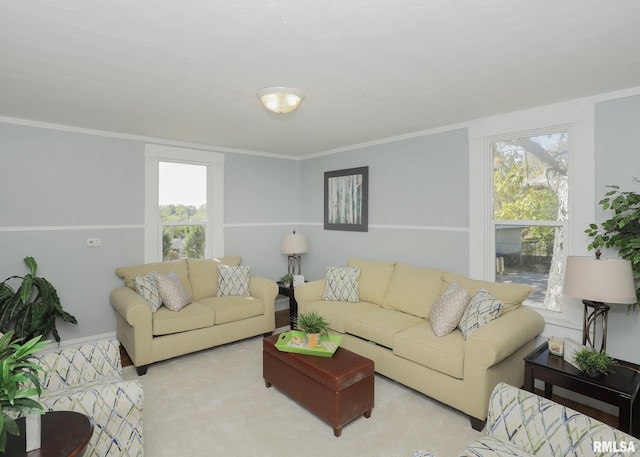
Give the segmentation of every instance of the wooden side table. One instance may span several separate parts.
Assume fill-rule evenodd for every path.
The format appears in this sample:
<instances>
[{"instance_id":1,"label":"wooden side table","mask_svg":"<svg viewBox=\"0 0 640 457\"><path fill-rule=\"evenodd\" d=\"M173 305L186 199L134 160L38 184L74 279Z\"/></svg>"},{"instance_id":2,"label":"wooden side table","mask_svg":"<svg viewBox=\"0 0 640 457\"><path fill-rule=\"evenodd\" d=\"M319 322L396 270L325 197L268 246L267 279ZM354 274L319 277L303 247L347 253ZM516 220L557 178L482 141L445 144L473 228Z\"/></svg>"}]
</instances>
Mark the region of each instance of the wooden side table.
<instances>
[{"instance_id":1,"label":"wooden side table","mask_svg":"<svg viewBox=\"0 0 640 457\"><path fill-rule=\"evenodd\" d=\"M87 445L93 433L94 423L92 419L80 413L69 411L55 411L44 414L41 419L41 448L26 453L25 419L20 417L17 421L20 432L20 436L8 435L5 455L12 457L81 457L84 453Z\"/></svg>"},{"instance_id":2,"label":"wooden side table","mask_svg":"<svg viewBox=\"0 0 640 457\"><path fill-rule=\"evenodd\" d=\"M640 387L640 373L638 373L640 366L629 362L618 360L619 366L614 367L615 372L599 378L590 378L561 357L549 353L547 343L545 343L525 357L525 379L524 389L530 392L534 392L534 382L537 378L545 383L545 397L550 399L555 385L619 407L617 428L636 437L640 437L640 407L637 400Z\"/></svg>"},{"instance_id":3,"label":"wooden side table","mask_svg":"<svg viewBox=\"0 0 640 457\"><path fill-rule=\"evenodd\" d=\"M297 318L298 308L297 302L294 296L294 286L285 287L283 283L278 282L279 290L279 294L285 296L289 297L289 317L291 329L293 329L295 322Z\"/></svg>"}]
</instances>

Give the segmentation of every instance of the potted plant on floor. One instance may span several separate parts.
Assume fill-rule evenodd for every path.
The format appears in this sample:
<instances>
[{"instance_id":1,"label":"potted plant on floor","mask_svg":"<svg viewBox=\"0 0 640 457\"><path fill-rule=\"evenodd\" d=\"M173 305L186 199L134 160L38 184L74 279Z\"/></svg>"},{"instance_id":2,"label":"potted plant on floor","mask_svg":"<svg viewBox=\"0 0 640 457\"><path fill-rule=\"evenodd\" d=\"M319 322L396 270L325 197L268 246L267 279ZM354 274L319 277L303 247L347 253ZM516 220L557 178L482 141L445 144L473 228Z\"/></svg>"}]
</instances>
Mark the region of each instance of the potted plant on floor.
<instances>
[{"instance_id":1,"label":"potted plant on floor","mask_svg":"<svg viewBox=\"0 0 640 457\"><path fill-rule=\"evenodd\" d=\"M321 336L328 336L329 322L323 317L319 315L314 311L304 313L300 313L296 319L296 327L307 334L307 345L309 348L313 348L319 345Z\"/></svg>"},{"instance_id":2,"label":"potted plant on floor","mask_svg":"<svg viewBox=\"0 0 640 457\"><path fill-rule=\"evenodd\" d=\"M52 284L44 278L36 277L37 263L33 257L25 257L24 261L31 272L24 276L11 276L0 284L0 332L6 332L12 329L18 339L27 340L39 335L47 338L52 332L56 342L61 341L56 326L56 319L60 318L66 322L77 324L76 318L63 310L56 290ZM22 281L15 289L9 284L17 280Z\"/></svg>"},{"instance_id":3,"label":"potted plant on floor","mask_svg":"<svg viewBox=\"0 0 640 457\"><path fill-rule=\"evenodd\" d=\"M612 373L613 371L613 367L618 363L604 352L595 351L587 348L584 348L574 354L574 361L580 370L589 376L595 378Z\"/></svg>"},{"instance_id":4,"label":"potted plant on floor","mask_svg":"<svg viewBox=\"0 0 640 457\"><path fill-rule=\"evenodd\" d=\"M14 333L10 331L0 337L0 454L5 451L7 440L7 434L19 435L19 428L12 415L6 413L11 412L26 414L42 414L44 410L41 404L33 398L41 394L41 387L37 373L43 369L31 360L34 354L43 348L50 341L40 341L43 336L38 336L24 343L14 337Z\"/></svg>"}]
</instances>

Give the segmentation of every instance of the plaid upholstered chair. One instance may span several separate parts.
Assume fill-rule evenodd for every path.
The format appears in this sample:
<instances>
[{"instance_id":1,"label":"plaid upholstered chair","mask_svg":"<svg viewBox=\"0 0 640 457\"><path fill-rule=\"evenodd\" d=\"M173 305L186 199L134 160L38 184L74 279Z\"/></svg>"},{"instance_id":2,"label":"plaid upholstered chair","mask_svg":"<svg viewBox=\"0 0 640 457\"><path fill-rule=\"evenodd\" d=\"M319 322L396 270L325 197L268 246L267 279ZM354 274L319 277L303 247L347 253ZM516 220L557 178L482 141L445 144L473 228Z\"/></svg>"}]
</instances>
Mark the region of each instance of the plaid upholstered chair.
<instances>
[{"instance_id":1,"label":"plaid upholstered chair","mask_svg":"<svg viewBox=\"0 0 640 457\"><path fill-rule=\"evenodd\" d=\"M101 341L96 343L83 345L43 354L38 357L44 370L41 376L43 391L40 401L47 411L77 411L94 419L94 431L84 457L143 457L143 388L138 380L123 380L119 346L116 341Z\"/></svg>"},{"instance_id":2,"label":"plaid upholstered chair","mask_svg":"<svg viewBox=\"0 0 640 457\"><path fill-rule=\"evenodd\" d=\"M622 457L640 455L640 441L633 437L615 428L547 399L504 383L499 383L493 390L489 404L486 434L468 446L459 456L464 457L497 457L501 456L536 457ZM412 457L434 457L430 452L418 451Z\"/></svg>"}]
</instances>

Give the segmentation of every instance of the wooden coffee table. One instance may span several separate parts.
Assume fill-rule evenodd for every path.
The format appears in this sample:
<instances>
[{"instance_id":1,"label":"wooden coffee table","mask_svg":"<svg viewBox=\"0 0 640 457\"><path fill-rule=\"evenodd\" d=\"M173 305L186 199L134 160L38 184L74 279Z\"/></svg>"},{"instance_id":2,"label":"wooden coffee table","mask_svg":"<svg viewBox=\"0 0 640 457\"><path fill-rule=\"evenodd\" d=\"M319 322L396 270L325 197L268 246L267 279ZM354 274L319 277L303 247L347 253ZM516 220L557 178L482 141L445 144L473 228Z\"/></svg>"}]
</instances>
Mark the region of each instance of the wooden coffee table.
<instances>
[{"instance_id":1,"label":"wooden coffee table","mask_svg":"<svg viewBox=\"0 0 640 457\"><path fill-rule=\"evenodd\" d=\"M44 414L41 419L41 448L26 453L25 419L20 417L17 421L21 436L8 435L5 455L15 457L81 457L93 433L94 423L92 419L80 413L68 411L55 411Z\"/></svg>"},{"instance_id":2,"label":"wooden coffee table","mask_svg":"<svg viewBox=\"0 0 640 457\"><path fill-rule=\"evenodd\" d=\"M279 351L275 346L279 335L273 335L263 339L263 375L266 387L274 386L278 389L332 426L336 437L340 437L343 426L362 415L369 419L374 405L374 361L339 347L332 357L324 357Z\"/></svg>"}]
</instances>

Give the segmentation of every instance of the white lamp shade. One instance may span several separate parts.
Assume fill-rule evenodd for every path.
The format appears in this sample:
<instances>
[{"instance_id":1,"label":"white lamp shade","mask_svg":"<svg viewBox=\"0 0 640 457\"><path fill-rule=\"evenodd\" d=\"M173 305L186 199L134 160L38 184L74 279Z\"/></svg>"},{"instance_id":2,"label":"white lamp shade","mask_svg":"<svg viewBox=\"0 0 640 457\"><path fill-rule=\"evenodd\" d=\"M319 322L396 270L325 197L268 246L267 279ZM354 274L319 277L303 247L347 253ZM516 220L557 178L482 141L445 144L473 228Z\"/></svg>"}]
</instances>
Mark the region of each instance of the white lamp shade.
<instances>
[{"instance_id":1,"label":"white lamp shade","mask_svg":"<svg viewBox=\"0 0 640 457\"><path fill-rule=\"evenodd\" d=\"M615 304L632 304L637 303L635 283L631 264L628 260L612 259L597 259L589 257L568 256L567 261L564 285L564 293L570 296L584 300Z\"/></svg>"},{"instance_id":2,"label":"white lamp shade","mask_svg":"<svg viewBox=\"0 0 640 457\"><path fill-rule=\"evenodd\" d=\"M284 87L268 87L258 91L257 95L264 107L270 111L280 114L284 114L289 113L297 109L304 97L303 93L297 89Z\"/></svg>"},{"instance_id":3,"label":"white lamp shade","mask_svg":"<svg viewBox=\"0 0 640 457\"><path fill-rule=\"evenodd\" d=\"M293 233L285 235L285 236L282 242L282 253L291 255L296 254L306 253L308 250L308 246L306 236L302 234Z\"/></svg>"}]
</instances>

